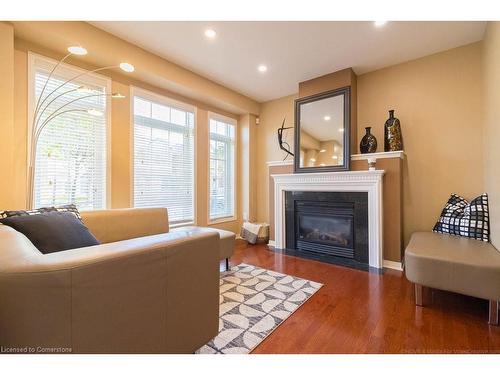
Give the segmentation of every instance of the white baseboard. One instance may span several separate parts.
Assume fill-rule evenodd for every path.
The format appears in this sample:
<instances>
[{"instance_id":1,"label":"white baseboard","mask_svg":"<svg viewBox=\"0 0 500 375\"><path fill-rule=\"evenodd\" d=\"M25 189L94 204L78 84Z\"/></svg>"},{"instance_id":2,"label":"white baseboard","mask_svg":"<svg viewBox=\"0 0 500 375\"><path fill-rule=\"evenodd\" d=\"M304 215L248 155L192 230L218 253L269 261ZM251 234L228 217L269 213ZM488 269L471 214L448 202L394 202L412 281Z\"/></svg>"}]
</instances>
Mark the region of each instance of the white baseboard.
<instances>
[{"instance_id":1,"label":"white baseboard","mask_svg":"<svg viewBox=\"0 0 500 375\"><path fill-rule=\"evenodd\" d=\"M275 246L275 241L273 240L269 240L268 242L268 246L276 247Z\"/></svg>"},{"instance_id":2,"label":"white baseboard","mask_svg":"<svg viewBox=\"0 0 500 375\"><path fill-rule=\"evenodd\" d=\"M400 271L403 271L401 262L390 261L388 260L383 260L383 267Z\"/></svg>"}]
</instances>

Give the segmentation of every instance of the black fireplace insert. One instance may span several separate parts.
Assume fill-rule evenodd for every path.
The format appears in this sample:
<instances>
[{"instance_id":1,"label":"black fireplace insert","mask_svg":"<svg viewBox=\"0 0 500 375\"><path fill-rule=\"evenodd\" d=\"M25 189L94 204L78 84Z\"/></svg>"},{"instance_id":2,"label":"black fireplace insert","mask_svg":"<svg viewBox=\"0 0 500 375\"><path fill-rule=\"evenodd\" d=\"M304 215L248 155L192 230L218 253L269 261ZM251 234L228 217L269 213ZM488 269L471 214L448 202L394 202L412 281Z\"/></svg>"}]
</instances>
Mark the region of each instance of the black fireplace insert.
<instances>
[{"instance_id":1,"label":"black fireplace insert","mask_svg":"<svg viewBox=\"0 0 500 375\"><path fill-rule=\"evenodd\" d=\"M353 267L361 269L368 269L368 196L366 192L312 192L290 191L285 193L286 245L285 251L289 254Z\"/></svg>"}]
</instances>

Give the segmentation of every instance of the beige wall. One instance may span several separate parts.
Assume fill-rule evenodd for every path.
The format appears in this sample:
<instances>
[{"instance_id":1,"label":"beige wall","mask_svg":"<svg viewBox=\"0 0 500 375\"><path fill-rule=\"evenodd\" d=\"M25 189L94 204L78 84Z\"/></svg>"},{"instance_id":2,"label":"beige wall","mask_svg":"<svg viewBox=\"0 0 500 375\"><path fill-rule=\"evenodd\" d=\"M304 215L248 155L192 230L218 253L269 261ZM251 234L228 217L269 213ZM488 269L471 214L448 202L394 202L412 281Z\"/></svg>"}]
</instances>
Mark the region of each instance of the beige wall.
<instances>
[{"instance_id":1,"label":"beige wall","mask_svg":"<svg viewBox=\"0 0 500 375\"><path fill-rule=\"evenodd\" d=\"M480 119L481 107L481 43L475 43L363 75L358 77L358 134L364 134L364 126L372 126L372 132L379 142L379 150L383 152L383 125L388 116L388 109L395 109L395 114L401 121L406 160L403 170L403 183L404 239L406 244L412 232L422 230L431 230L450 194L454 192L469 198L479 195L483 190L483 179L482 128Z\"/></svg>"},{"instance_id":2,"label":"beige wall","mask_svg":"<svg viewBox=\"0 0 500 375\"><path fill-rule=\"evenodd\" d=\"M0 183L0 207L14 208L14 190L11 184L14 178L13 161L14 163L13 151L15 146L14 131L14 59L13 36L13 30L11 26L7 24L0 23L0 139L2 139L2 144L0 148L0 170L2 183Z\"/></svg>"},{"instance_id":3,"label":"beige wall","mask_svg":"<svg viewBox=\"0 0 500 375\"><path fill-rule=\"evenodd\" d=\"M253 222L257 221L257 208L255 204L257 197L256 165L257 161L256 131L257 132L256 116L248 114L241 116L238 124L240 133L239 140L240 138L240 178L241 210L243 220L247 220Z\"/></svg>"},{"instance_id":4,"label":"beige wall","mask_svg":"<svg viewBox=\"0 0 500 375\"><path fill-rule=\"evenodd\" d=\"M372 126L372 132L378 138L379 151L383 151L383 126L390 109L396 109L396 115L401 121L407 158L404 165L403 187L404 207L404 237L406 243L411 233L418 230L431 230L450 193L455 192L470 198L483 192L482 151L482 128L480 120L481 88L481 43L476 43L359 76L357 82L357 95L358 135L362 138L365 126ZM293 124L294 95L262 104L261 110L261 122L258 128L259 160L258 187L258 219L269 221L268 204L268 185L265 161L282 159L283 153L279 151L275 132L286 114L288 127ZM359 145L358 141L354 153L358 152Z\"/></svg>"},{"instance_id":5,"label":"beige wall","mask_svg":"<svg viewBox=\"0 0 500 375\"><path fill-rule=\"evenodd\" d=\"M260 123L256 126L257 130L257 147L258 151L257 160L257 171L256 175L257 183L257 220L261 222L269 222L269 197L268 188L269 190L268 178L267 161L275 161L282 160L287 154L279 148L277 138L277 130L281 125L284 117L286 117L285 127L294 127L294 101L297 97L296 94L261 104ZM294 141L294 134L293 129L287 129L284 134L284 138L289 144L293 153Z\"/></svg>"},{"instance_id":6,"label":"beige wall","mask_svg":"<svg viewBox=\"0 0 500 375\"><path fill-rule=\"evenodd\" d=\"M58 60L64 54L69 42L77 39L89 49L90 60L72 59L68 63L87 69L93 69L102 65L91 65L101 57L106 63L114 56L123 56L137 68L133 75L125 75L115 70L103 72L112 79L112 90L127 95L126 99L112 101L111 114L111 194L109 204L111 208L130 207L131 197L130 87L135 86L193 105L197 107L196 139L196 220L199 225L208 225L208 162L208 112L215 112L238 120L245 115L255 123L255 116L247 111L259 111L260 104L256 102L141 49L81 22L60 22L36 23L15 23L15 27L7 23L0 23L0 46L2 50L0 64L1 80L0 90L1 108L0 137L5 141L0 149L0 178L13 184L0 184L0 209L18 209L26 207L27 176L27 135L28 131L27 86L27 52L32 51ZM250 191L241 192L243 177L254 184L253 175L244 177L244 173L250 174L249 168L241 168L243 151L248 138L237 141L236 220L218 224L214 226L239 232L242 215L242 198ZM159 87L151 84L151 73L168 74L169 85L165 85L165 76L156 76ZM36 34L28 41L19 37L26 36L26 30L35 30ZM65 36L48 41L46 37L58 32ZM210 97L208 102L199 100ZM177 92L168 88L178 88ZM229 107L236 112L228 112ZM242 134L238 128L238 138Z\"/></svg>"},{"instance_id":7,"label":"beige wall","mask_svg":"<svg viewBox=\"0 0 500 375\"><path fill-rule=\"evenodd\" d=\"M500 148L498 143L500 139L500 22L489 22L487 26L485 37L483 41L483 113L484 137L484 179L485 189L489 194L491 234L492 243L500 250L500 170L499 166L500 158Z\"/></svg>"}]
</instances>

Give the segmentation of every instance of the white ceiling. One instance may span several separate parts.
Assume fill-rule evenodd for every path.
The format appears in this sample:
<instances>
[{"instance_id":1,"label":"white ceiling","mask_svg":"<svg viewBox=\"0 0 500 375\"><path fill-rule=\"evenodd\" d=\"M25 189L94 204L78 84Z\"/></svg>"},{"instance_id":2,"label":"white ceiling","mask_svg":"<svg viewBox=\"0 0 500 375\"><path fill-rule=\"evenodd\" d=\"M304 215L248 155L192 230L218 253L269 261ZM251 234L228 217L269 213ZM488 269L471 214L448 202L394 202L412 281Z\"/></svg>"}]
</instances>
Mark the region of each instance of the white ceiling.
<instances>
[{"instance_id":1,"label":"white ceiling","mask_svg":"<svg viewBox=\"0 0 500 375\"><path fill-rule=\"evenodd\" d=\"M390 22L378 29L372 22L191 22L175 21L117 22L90 22L100 28L221 84L261 102L297 93L299 82L352 66L356 73L360 74L481 40L485 29L486 22ZM208 40L204 35L205 28L213 28L217 33L215 40ZM258 64L266 64L269 70L264 74L257 72Z\"/></svg>"}]
</instances>

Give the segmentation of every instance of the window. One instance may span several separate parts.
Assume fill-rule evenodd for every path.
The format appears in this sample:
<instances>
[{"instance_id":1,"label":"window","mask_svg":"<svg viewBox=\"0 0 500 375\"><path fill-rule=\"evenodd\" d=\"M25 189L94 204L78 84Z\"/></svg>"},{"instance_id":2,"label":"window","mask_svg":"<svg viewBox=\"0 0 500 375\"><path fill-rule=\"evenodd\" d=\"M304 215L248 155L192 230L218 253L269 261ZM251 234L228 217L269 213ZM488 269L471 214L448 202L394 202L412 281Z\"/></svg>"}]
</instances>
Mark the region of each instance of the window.
<instances>
[{"instance_id":1,"label":"window","mask_svg":"<svg viewBox=\"0 0 500 375\"><path fill-rule=\"evenodd\" d=\"M209 122L210 124L210 191L209 219L214 221L226 218L233 218L235 215L235 126L232 120L216 115L211 114Z\"/></svg>"},{"instance_id":2,"label":"window","mask_svg":"<svg viewBox=\"0 0 500 375\"><path fill-rule=\"evenodd\" d=\"M73 203L83 210L106 208L107 176L107 131L109 114L106 95L110 90L110 80L97 74L87 74L65 85L62 83L85 71L63 63L56 69L43 93L42 102L51 91L58 89L55 93L49 96L39 110L46 109L40 118L39 124L46 120L55 109L65 106L55 113L65 112L53 118L43 129L36 144L33 195L33 207L40 207ZM56 62L50 59L30 53L30 107L33 115L35 104L41 94L46 81Z\"/></svg>"},{"instance_id":3,"label":"window","mask_svg":"<svg viewBox=\"0 0 500 375\"><path fill-rule=\"evenodd\" d=\"M134 207L168 207L170 224L194 223L194 109L158 96L137 89L133 104L134 125Z\"/></svg>"}]
</instances>

